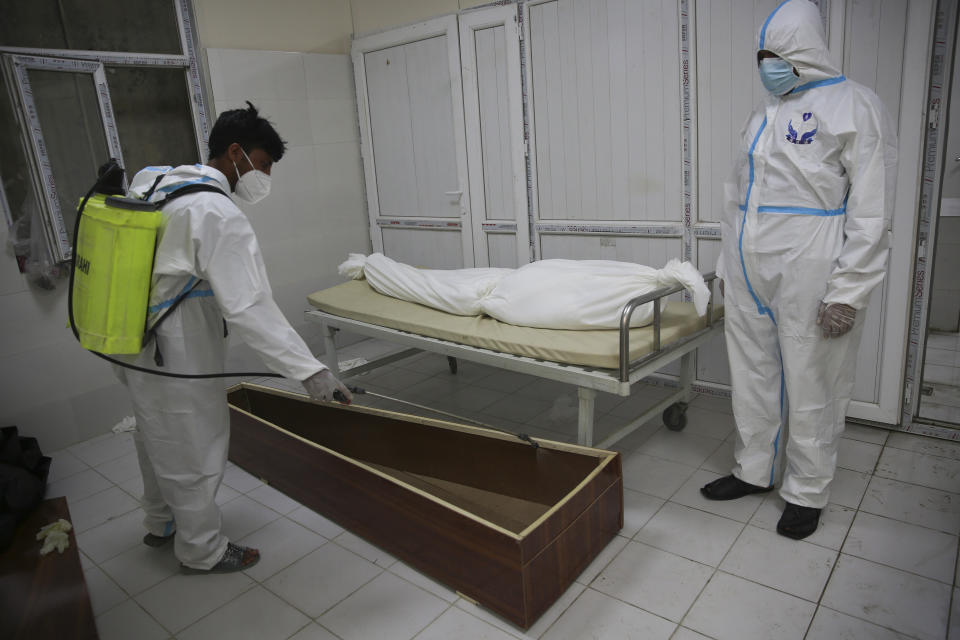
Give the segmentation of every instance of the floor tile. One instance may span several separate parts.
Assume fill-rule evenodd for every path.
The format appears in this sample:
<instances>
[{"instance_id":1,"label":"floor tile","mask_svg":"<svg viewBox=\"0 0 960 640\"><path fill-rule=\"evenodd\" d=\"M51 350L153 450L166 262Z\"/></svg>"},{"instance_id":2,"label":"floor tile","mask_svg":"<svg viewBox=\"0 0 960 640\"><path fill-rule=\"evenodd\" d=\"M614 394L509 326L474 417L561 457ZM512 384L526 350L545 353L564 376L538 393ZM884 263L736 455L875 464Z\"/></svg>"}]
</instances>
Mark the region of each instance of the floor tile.
<instances>
[{"instance_id":1,"label":"floor tile","mask_svg":"<svg viewBox=\"0 0 960 640\"><path fill-rule=\"evenodd\" d=\"M710 567L637 542L630 542L626 547L591 584L592 588L645 610L678 623L696 599L713 572Z\"/></svg>"},{"instance_id":2,"label":"floor tile","mask_svg":"<svg viewBox=\"0 0 960 640\"><path fill-rule=\"evenodd\" d=\"M177 636L178 640L208 640L212 638L230 638L230 640L284 640L310 622L307 617L269 591L258 585L239 596L181 632Z\"/></svg>"},{"instance_id":3,"label":"floor tile","mask_svg":"<svg viewBox=\"0 0 960 640\"><path fill-rule=\"evenodd\" d=\"M662 428L662 423L658 418L635 427L632 431L613 444L610 448L620 452L625 456L632 454ZM600 441L627 426L631 421L627 418L610 414L605 414L596 418L594 427L595 433L595 441Z\"/></svg>"},{"instance_id":4,"label":"floor tile","mask_svg":"<svg viewBox=\"0 0 960 640\"><path fill-rule=\"evenodd\" d=\"M731 547L744 527L742 523L674 503L669 501L635 536L635 540L698 562L716 567Z\"/></svg>"},{"instance_id":5,"label":"floor tile","mask_svg":"<svg viewBox=\"0 0 960 640\"><path fill-rule=\"evenodd\" d=\"M709 637L680 626L671 638L671 640L711 640Z\"/></svg>"},{"instance_id":6,"label":"floor tile","mask_svg":"<svg viewBox=\"0 0 960 640\"><path fill-rule=\"evenodd\" d=\"M255 477L238 466L233 466L226 469L223 480L223 483L241 493L246 493L264 484L261 480Z\"/></svg>"},{"instance_id":7,"label":"floor tile","mask_svg":"<svg viewBox=\"0 0 960 640\"><path fill-rule=\"evenodd\" d=\"M113 580L131 596L137 595L179 572L180 564L174 553L172 544L159 548L153 548L143 544L139 544L99 565Z\"/></svg>"},{"instance_id":8,"label":"floor tile","mask_svg":"<svg viewBox=\"0 0 960 640\"><path fill-rule=\"evenodd\" d=\"M143 493L143 484L142 477L138 476L117 485L132 497L139 501L142 499ZM229 488L221 484L218 494ZM230 491L234 491L231 488Z\"/></svg>"},{"instance_id":9,"label":"floor tile","mask_svg":"<svg viewBox=\"0 0 960 640\"><path fill-rule=\"evenodd\" d=\"M677 625L665 619L591 589L587 589L580 596L560 617L543 636L543 640L580 640L586 638L597 640L621 640L625 638L643 638L647 640L669 640Z\"/></svg>"},{"instance_id":10,"label":"floor tile","mask_svg":"<svg viewBox=\"0 0 960 640\"><path fill-rule=\"evenodd\" d=\"M226 574L189 575L180 573L174 575L135 597L135 601L166 628L177 633L236 598L255 583L241 572Z\"/></svg>"},{"instance_id":11,"label":"floor tile","mask_svg":"<svg viewBox=\"0 0 960 640\"><path fill-rule=\"evenodd\" d=\"M869 622L823 607L819 607L807 635L805 640L909 640L908 637L891 630L883 628Z\"/></svg>"},{"instance_id":12,"label":"floor tile","mask_svg":"<svg viewBox=\"0 0 960 640\"><path fill-rule=\"evenodd\" d=\"M328 543L272 577L262 584L311 617L316 618L378 575L382 569L333 543Z\"/></svg>"},{"instance_id":13,"label":"floor tile","mask_svg":"<svg viewBox=\"0 0 960 640\"><path fill-rule=\"evenodd\" d=\"M754 494L735 500L720 501L706 499L700 492L700 488L712 481L723 476L700 468L672 497L670 501L745 523L748 522L763 501L766 494Z\"/></svg>"},{"instance_id":14,"label":"floor tile","mask_svg":"<svg viewBox=\"0 0 960 640\"><path fill-rule=\"evenodd\" d=\"M389 569L390 572L427 591L451 604L455 602L459 597L455 591L440 583L430 578L402 562L395 562Z\"/></svg>"},{"instance_id":15,"label":"floor tile","mask_svg":"<svg viewBox=\"0 0 960 640\"><path fill-rule=\"evenodd\" d=\"M454 638L468 640L515 640L515 636L509 634L486 622L479 619L456 607L451 607L425 628L421 633L416 636L416 640L450 640Z\"/></svg>"},{"instance_id":16,"label":"floor tile","mask_svg":"<svg viewBox=\"0 0 960 640\"><path fill-rule=\"evenodd\" d=\"M75 456L67 449L63 449L45 455L51 456L51 463L47 480L48 484L51 484L66 477L81 472L90 468L87 464Z\"/></svg>"},{"instance_id":17,"label":"floor tile","mask_svg":"<svg viewBox=\"0 0 960 640\"><path fill-rule=\"evenodd\" d=\"M716 473L721 476L730 474L735 464L734 451L734 442L728 438L721 445L699 468Z\"/></svg>"},{"instance_id":18,"label":"floor tile","mask_svg":"<svg viewBox=\"0 0 960 640\"><path fill-rule=\"evenodd\" d=\"M637 449L639 453L677 462L693 467L698 467L712 455L723 444L721 439L702 436L682 431L672 431L664 427Z\"/></svg>"},{"instance_id":19,"label":"floor tile","mask_svg":"<svg viewBox=\"0 0 960 640\"><path fill-rule=\"evenodd\" d=\"M956 535L949 534L892 519L861 512L857 514L842 550L844 553L951 584L954 577L955 561L957 557L958 539Z\"/></svg>"},{"instance_id":20,"label":"floor tile","mask_svg":"<svg viewBox=\"0 0 960 640\"><path fill-rule=\"evenodd\" d=\"M261 582L327 543L325 538L301 525L286 518L279 518L236 542L261 550L261 560L245 572L250 577Z\"/></svg>"},{"instance_id":21,"label":"floor tile","mask_svg":"<svg viewBox=\"0 0 960 640\"><path fill-rule=\"evenodd\" d=\"M874 476L870 482L860 508L863 511L916 524L941 531L956 534L960 533L960 494L952 493Z\"/></svg>"},{"instance_id":22,"label":"floor tile","mask_svg":"<svg viewBox=\"0 0 960 640\"><path fill-rule=\"evenodd\" d=\"M98 616L128 599L128 595L108 576L97 566L84 571L84 578L90 598L91 607L94 616Z\"/></svg>"},{"instance_id":23,"label":"floor tile","mask_svg":"<svg viewBox=\"0 0 960 640\"><path fill-rule=\"evenodd\" d=\"M129 640L133 638L140 640L166 640L170 634L133 600L127 600L102 614L96 618L96 626L100 640Z\"/></svg>"},{"instance_id":24,"label":"floor tile","mask_svg":"<svg viewBox=\"0 0 960 640\"><path fill-rule=\"evenodd\" d=\"M320 617L319 622L345 640L365 640L373 638L395 638L399 640L411 638L433 621L448 607L449 603L390 573L382 573Z\"/></svg>"},{"instance_id":25,"label":"floor tile","mask_svg":"<svg viewBox=\"0 0 960 640\"><path fill-rule=\"evenodd\" d=\"M640 416L648 409L652 407L670 395L676 392L676 389L659 386L639 384L632 388L632 393L627 399L610 410L611 414L626 418L632 418Z\"/></svg>"},{"instance_id":26,"label":"floor tile","mask_svg":"<svg viewBox=\"0 0 960 640\"><path fill-rule=\"evenodd\" d=\"M732 416L733 414L731 399L727 397L714 396L706 394L698 394L691 403L691 406L711 411L726 413Z\"/></svg>"},{"instance_id":27,"label":"floor tile","mask_svg":"<svg viewBox=\"0 0 960 640\"><path fill-rule=\"evenodd\" d=\"M235 499L243 494L228 486L221 483L219 488L215 497L215 502L221 507L227 503ZM142 478L140 485L142 495Z\"/></svg>"},{"instance_id":28,"label":"floor tile","mask_svg":"<svg viewBox=\"0 0 960 640\"><path fill-rule=\"evenodd\" d=\"M115 484L121 484L126 481L139 476L140 474L139 460L135 451L112 460L99 464L94 467L99 473Z\"/></svg>"},{"instance_id":29,"label":"floor tile","mask_svg":"<svg viewBox=\"0 0 960 640\"><path fill-rule=\"evenodd\" d=\"M878 427L857 424L847 422L841 437L850 439L882 445L886 442L892 431Z\"/></svg>"},{"instance_id":30,"label":"floor tile","mask_svg":"<svg viewBox=\"0 0 960 640\"><path fill-rule=\"evenodd\" d=\"M719 640L802 640L816 609L815 604L796 597L719 571L711 580L684 620L684 626Z\"/></svg>"},{"instance_id":31,"label":"floor tile","mask_svg":"<svg viewBox=\"0 0 960 640\"><path fill-rule=\"evenodd\" d=\"M246 495L260 503L281 514L285 515L297 509L301 506L297 501L268 485L265 484L248 492Z\"/></svg>"},{"instance_id":32,"label":"floor tile","mask_svg":"<svg viewBox=\"0 0 960 640\"><path fill-rule=\"evenodd\" d=\"M335 543L353 552L367 560L384 568L388 568L398 561L396 558L379 548L348 531L345 531L334 539Z\"/></svg>"},{"instance_id":33,"label":"floor tile","mask_svg":"<svg viewBox=\"0 0 960 640\"><path fill-rule=\"evenodd\" d=\"M511 394L516 392L537 381L536 377L526 374L501 370L477 380L474 385L478 387Z\"/></svg>"},{"instance_id":34,"label":"floor tile","mask_svg":"<svg viewBox=\"0 0 960 640\"><path fill-rule=\"evenodd\" d=\"M954 588L952 600L952 610L950 618L950 626L948 634L948 640L960 640L960 588Z\"/></svg>"},{"instance_id":35,"label":"floor tile","mask_svg":"<svg viewBox=\"0 0 960 640\"><path fill-rule=\"evenodd\" d=\"M664 504L665 500L629 489L624 489L624 526L618 535L631 538L645 525Z\"/></svg>"},{"instance_id":36,"label":"floor tile","mask_svg":"<svg viewBox=\"0 0 960 640\"><path fill-rule=\"evenodd\" d=\"M99 525L133 510L139 510L139 503L120 488L113 486L107 489L83 499L69 502L71 522L76 532L80 533Z\"/></svg>"},{"instance_id":37,"label":"floor tile","mask_svg":"<svg viewBox=\"0 0 960 640\"><path fill-rule=\"evenodd\" d=\"M530 628L525 631L485 609L467 601L462 598L457 601L456 606L502 630L524 640L532 640L539 639L545 632L585 589L583 585L575 582L558 599Z\"/></svg>"},{"instance_id":38,"label":"floor tile","mask_svg":"<svg viewBox=\"0 0 960 640\"><path fill-rule=\"evenodd\" d=\"M221 507L222 519L222 533L232 540L240 539L281 517L279 513L246 496L240 496L228 502Z\"/></svg>"},{"instance_id":39,"label":"floor tile","mask_svg":"<svg viewBox=\"0 0 960 640\"><path fill-rule=\"evenodd\" d=\"M955 442L919 435L900 432L892 432L887 442L887 446L894 448L925 454L951 458L955 460L960 460L960 442Z\"/></svg>"},{"instance_id":40,"label":"floor tile","mask_svg":"<svg viewBox=\"0 0 960 640\"><path fill-rule=\"evenodd\" d=\"M946 633L951 587L942 583L841 553L840 559L828 584L821 602L824 606L924 640L941 640Z\"/></svg>"},{"instance_id":41,"label":"floor tile","mask_svg":"<svg viewBox=\"0 0 960 640\"><path fill-rule=\"evenodd\" d=\"M836 550L840 549L846 537L856 513L855 509L834 504L829 504L821 511L820 524L816 532L803 540L805 542ZM751 519L750 525L772 532L776 532L776 526L786 505L778 495L769 495Z\"/></svg>"},{"instance_id":42,"label":"floor tile","mask_svg":"<svg viewBox=\"0 0 960 640\"><path fill-rule=\"evenodd\" d=\"M888 445L884 449L877 467L876 475L878 476L947 491L957 491L960 486L960 460L957 460L894 448Z\"/></svg>"},{"instance_id":43,"label":"floor tile","mask_svg":"<svg viewBox=\"0 0 960 640\"><path fill-rule=\"evenodd\" d=\"M50 498L63 496L67 498L69 504L76 502L112 487L112 483L93 469L87 470L68 476L47 485L45 497Z\"/></svg>"},{"instance_id":44,"label":"floor tile","mask_svg":"<svg viewBox=\"0 0 960 640\"><path fill-rule=\"evenodd\" d=\"M873 473L876 464L882 450L882 445L858 441L847 438L840 438L837 466L843 468L866 473Z\"/></svg>"},{"instance_id":45,"label":"floor tile","mask_svg":"<svg viewBox=\"0 0 960 640\"><path fill-rule=\"evenodd\" d=\"M618 535L613 538L579 576L577 576L576 581L586 586L590 584L627 545L629 539L621 535Z\"/></svg>"},{"instance_id":46,"label":"floor tile","mask_svg":"<svg viewBox=\"0 0 960 640\"><path fill-rule=\"evenodd\" d=\"M661 498L666 499L673 495L696 470L694 467L669 461L637 452L625 456L622 461L624 483L625 487Z\"/></svg>"},{"instance_id":47,"label":"floor tile","mask_svg":"<svg viewBox=\"0 0 960 640\"><path fill-rule=\"evenodd\" d=\"M289 638L289 640L339 640L336 636L315 622L308 625L297 633Z\"/></svg>"},{"instance_id":48,"label":"floor tile","mask_svg":"<svg viewBox=\"0 0 960 640\"><path fill-rule=\"evenodd\" d=\"M287 514L287 517L303 525L324 537L328 539L333 539L345 530L332 521L306 507L301 506L297 509Z\"/></svg>"},{"instance_id":49,"label":"floor tile","mask_svg":"<svg viewBox=\"0 0 960 640\"><path fill-rule=\"evenodd\" d=\"M866 490L871 476L869 474L841 468L837 468L829 490L829 502L854 509L858 508Z\"/></svg>"},{"instance_id":50,"label":"floor tile","mask_svg":"<svg viewBox=\"0 0 960 640\"><path fill-rule=\"evenodd\" d=\"M796 541L756 527L747 526L719 567L723 571L814 602L819 600L837 558L838 552L801 541Z\"/></svg>"},{"instance_id":51,"label":"floor tile","mask_svg":"<svg viewBox=\"0 0 960 640\"><path fill-rule=\"evenodd\" d=\"M492 416L520 422L525 422L547 411L550 405L546 402L523 396L512 394L483 407L483 412Z\"/></svg>"},{"instance_id":52,"label":"floor tile","mask_svg":"<svg viewBox=\"0 0 960 640\"><path fill-rule=\"evenodd\" d=\"M711 437L722 440L729 436L736 429L736 423L732 414L691 405L686 412L687 424L682 432Z\"/></svg>"},{"instance_id":53,"label":"floor tile","mask_svg":"<svg viewBox=\"0 0 960 640\"><path fill-rule=\"evenodd\" d=\"M141 540L146 532L142 523L144 516L143 511L135 510L77 535L77 544L90 559L97 563L101 563L135 546L142 544Z\"/></svg>"},{"instance_id":54,"label":"floor tile","mask_svg":"<svg viewBox=\"0 0 960 640\"><path fill-rule=\"evenodd\" d=\"M118 434L110 433L79 443L67 448L72 454L90 466L95 466L107 461L112 460L135 451L135 446L132 434L128 432Z\"/></svg>"}]
</instances>

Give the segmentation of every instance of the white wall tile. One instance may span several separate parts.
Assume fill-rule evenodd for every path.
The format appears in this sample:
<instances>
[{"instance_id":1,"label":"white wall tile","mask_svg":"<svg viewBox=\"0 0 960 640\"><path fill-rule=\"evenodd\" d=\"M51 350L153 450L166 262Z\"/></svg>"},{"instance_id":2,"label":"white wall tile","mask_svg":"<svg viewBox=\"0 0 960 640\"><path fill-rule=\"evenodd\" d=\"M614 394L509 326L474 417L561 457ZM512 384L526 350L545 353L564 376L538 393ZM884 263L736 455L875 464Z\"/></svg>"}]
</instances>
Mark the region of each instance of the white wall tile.
<instances>
[{"instance_id":1,"label":"white wall tile","mask_svg":"<svg viewBox=\"0 0 960 640\"><path fill-rule=\"evenodd\" d=\"M305 54L304 59L308 99L355 99L353 66L349 56L318 54Z\"/></svg>"}]
</instances>

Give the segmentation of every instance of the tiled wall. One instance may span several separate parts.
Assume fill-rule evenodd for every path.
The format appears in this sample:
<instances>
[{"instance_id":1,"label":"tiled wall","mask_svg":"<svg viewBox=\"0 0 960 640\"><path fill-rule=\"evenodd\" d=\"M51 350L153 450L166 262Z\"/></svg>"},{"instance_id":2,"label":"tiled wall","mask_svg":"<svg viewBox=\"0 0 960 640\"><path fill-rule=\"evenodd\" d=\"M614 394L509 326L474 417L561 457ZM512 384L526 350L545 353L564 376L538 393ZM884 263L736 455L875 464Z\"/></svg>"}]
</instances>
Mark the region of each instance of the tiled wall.
<instances>
[{"instance_id":1,"label":"tiled wall","mask_svg":"<svg viewBox=\"0 0 960 640\"><path fill-rule=\"evenodd\" d=\"M341 281L336 268L351 252L369 253L370 246L359 145L359 132L352 66L348 55L288 53L226 49L206 49L216 113L243 106L249 99L274 125L289 147L282 160L273 167L271 196L256 205L242 205L257 234L277 302L291 323L307 338L315 353L323 349L318 326L304 322L305 295ZM258 359L240 345L233 349L231 364L235 366L261 366Z\"/></svg>"}]
</instances>

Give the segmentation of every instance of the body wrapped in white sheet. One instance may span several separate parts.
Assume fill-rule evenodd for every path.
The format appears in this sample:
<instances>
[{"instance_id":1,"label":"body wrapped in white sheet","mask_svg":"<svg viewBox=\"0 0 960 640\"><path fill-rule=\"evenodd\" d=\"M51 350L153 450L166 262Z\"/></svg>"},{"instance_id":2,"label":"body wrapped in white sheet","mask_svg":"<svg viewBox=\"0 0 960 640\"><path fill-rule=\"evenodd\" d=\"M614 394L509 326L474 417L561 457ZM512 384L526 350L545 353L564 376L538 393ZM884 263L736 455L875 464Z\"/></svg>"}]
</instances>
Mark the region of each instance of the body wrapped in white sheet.
<instances>
[{"instance_id":1,"label":"body wrapped in white sheet","mask_svg":"<svg viewBox=\"0 0 960 640\"><path fill-rule=\"evenodd\" d=\"M581 330L618 328L623 307L632 299L663 287L681 284L691 292L698 314L705 314L710 294L699 272L690 264L671 259L662 270L629 262L594 260L542 260L514 269L481 268L446 270L420 269L397 262L376 252L367 257L354 253L339 267L340 274L355 279L366 278L371 286L380 293L458 315L473 316L484 314L514 325L540 328ZM653 307L652 302L637 309L631 320L631 327L644 326L652 321Z\"/></svg>"}]
</instances>

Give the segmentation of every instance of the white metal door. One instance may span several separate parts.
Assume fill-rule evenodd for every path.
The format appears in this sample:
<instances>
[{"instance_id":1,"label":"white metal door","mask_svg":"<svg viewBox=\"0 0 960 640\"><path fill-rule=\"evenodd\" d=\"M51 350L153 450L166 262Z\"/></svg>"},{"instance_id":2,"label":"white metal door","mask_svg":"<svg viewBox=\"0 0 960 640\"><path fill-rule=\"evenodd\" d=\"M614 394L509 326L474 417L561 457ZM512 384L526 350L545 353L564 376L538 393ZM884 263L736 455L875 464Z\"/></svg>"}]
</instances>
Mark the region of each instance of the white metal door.
<instances>
[{"instance_id":1,"label":"white metal door","mask_svg":"<svg viewBox=\"0 0 960 640\"><path fill-rule=\"evenodd\" d=\"M373 248L405 263L432 268L474 267L466 152L457 19L453 15L406 27L402 27L355 40L352 48L361 130L361 139Z\"/></svg>"},{"instance_id":2,"label":"white metal door","mask_svg":"<svg viewBox=\"0 0 960 640\"><path fill-rule=\"evenodd\" d=\"M533 196L534 246L536 258L583 258L625 260L660 266L668 259L682 256L683 216L681 161L680 54L677 0L638 2L631 0L546 0L525 4L526 55Z\"/></svg>"},{"instance_id":3,"label":"white metal door","mask_svg":"<svg viewBox=\"0 0 960 640\"><path fill-rule=\"evenodd\" d=\"M516 5L484 8L464 13L459 17L462 75L464 99L475 266L514 268L530 261L523 121L518 15Z\"/></svg>"}]
</instances>

